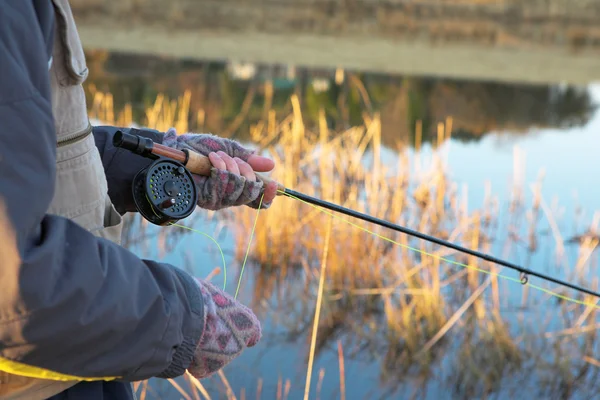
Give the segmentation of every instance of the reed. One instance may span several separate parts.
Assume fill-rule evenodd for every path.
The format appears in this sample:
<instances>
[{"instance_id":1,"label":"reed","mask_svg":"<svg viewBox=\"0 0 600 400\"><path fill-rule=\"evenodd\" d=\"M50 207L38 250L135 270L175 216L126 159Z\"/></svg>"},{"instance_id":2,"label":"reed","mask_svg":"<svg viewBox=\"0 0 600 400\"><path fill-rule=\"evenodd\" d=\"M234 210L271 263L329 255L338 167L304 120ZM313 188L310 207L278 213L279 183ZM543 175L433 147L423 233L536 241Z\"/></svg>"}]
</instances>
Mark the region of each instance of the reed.
<instances>
[{"instance_id":1,"label":"reed","mask_svg":"<svg viewBox=\"0 0 600 400\"><path fill-rule=\"evenodd\" d=\"M315 328L317 332L314 357L335 341L339 354L340 372L319 371L318 388L324 379L339 379L342 398L346 391L348 361L362 357L380 360L381 385L393 389L405 383L421 390L445 359L452 366L445 380L458 397L485 397L501 391L517 391L522 384L534 393L569 397L580 392L598 395L597 330L599 326L597 308L553 300L546 295L498 278L494 273L509 274L497 266L355 220L352 226L337 218L332 219L330 248L323 260L328 215L298 201L279 197L268 211L261 211L252 243L248 242L257 212L245 206L209 214L220 219L236 233L235 263L240 266L250 245L246 274L253 274L253 308L261 315L277 313L290 338L304 338L307 349ZM543 174L534 186L531 204L527 204L521 170L515 167L514 186L509 203L503 207L488 187L484 206L472 211L467 202L468 188L460 188L449 177L445 161L452 130L452 118L438 125L438 137L430 154L399 142L391 164L383 161L381 122L378 113L365 113L362 124L337 133L329 130L323 112L316 126L305 125L299 100L295 95L290 98L291 114L279 119L267 109L264 120L250 127L250 136L254 144L275 159L276 168L271 175L287 187L479 250L507 258L524 248L524 265L541 248L552 248L561 268L569 268L570 278L589 286L588 277L596 272L590 256L598 246L598 214L590 221L575 263L565 258L564 239L556 221L556 212L542 198ZM179 132L188 131L188 122L200 118L203 110L186 110L190 97L188 92L175 101L161 96L146 111L147 120L139 124L163 130L176 125ZM111 95L95 91L90 115L106 123L130 125L127 108L118 112L111 109ZM219 375L225 399L253 397L244 387L236 392L222 371ZM318 266L326 262L320 318L313 329L319 278ZM301 392L300 384L280 381L276 398L291 396L290 388ZM198 381L189 383L191 398L210 398ZM489 271L491 275L443 262L439 256ZM139 240L143 222L132 216L128 228ZM554 244L539 236L544 229L550 229ZM515 149L515 166L519 166L524 154ZM255 398L263 396L261 379ZM579 300L593 301L580 295ZM137 387L146 391L146 384Z\"/></svg>"}]
</instances>

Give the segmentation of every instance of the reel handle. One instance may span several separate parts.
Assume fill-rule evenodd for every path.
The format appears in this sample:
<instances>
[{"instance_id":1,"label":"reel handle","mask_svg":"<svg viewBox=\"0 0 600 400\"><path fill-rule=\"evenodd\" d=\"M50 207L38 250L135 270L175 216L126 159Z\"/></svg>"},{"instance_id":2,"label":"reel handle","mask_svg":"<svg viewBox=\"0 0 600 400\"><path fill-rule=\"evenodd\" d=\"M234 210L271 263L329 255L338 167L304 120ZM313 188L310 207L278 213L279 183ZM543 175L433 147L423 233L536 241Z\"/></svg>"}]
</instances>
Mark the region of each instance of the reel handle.
<instances>
[{"instance_id":1,"label":"reel handle","mask_svg":"<svg viewBox=\"0 0 600 400\"><path fill-rule=\"evenodd\" d=\"M174 149L164 145L154 142L150 139L118 130L113 137L113 144L117 147L121 147L143 156L151 158L163 157L172 159L181 163L192 173L203 176L210 176L212 165L208 157L195 152L191 152L186 149L182 150ZM265 184L275 181L270 178L259 173L255 173L258 179ZM276 195L281 195L285 191L285 187L276 181L278 191Z\"/></svg>"}]
</instances>

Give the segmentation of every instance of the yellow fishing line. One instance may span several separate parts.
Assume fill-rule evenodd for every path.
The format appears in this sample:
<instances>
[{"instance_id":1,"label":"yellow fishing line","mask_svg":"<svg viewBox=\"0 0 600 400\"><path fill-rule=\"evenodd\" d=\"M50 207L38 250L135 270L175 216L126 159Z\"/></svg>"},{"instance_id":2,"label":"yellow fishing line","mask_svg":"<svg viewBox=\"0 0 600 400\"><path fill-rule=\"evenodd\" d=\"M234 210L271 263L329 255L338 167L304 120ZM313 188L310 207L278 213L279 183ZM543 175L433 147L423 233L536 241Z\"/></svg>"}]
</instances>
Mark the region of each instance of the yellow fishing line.
<instances>
[{"instance_id":1,"label":"yellow fishing line","mask_svg":"<svg viewBox=\"0 0 600 400\"><path fill-rule=\"evenodd\" d=\"M372 231L337 215L322 207L310 203L288 193L284 191L278 190L278 192L312 207L317 210L358 229L362 231L394 244L421 254L436 258L440 260L448 263L466 268L521 284L543 292L554 297L582 305L600 309L600 304L578 300L528 282L524 283L519 279L482 269L478 267L466 264L443 257L411 246L400 243L392 239ZM250 238L240 273L234 298L237 298L252 242L256 227L264 196L264 193L260 199L259 205L253 227L251 231ZM224 278L223 291L226 287L227 269L224 254L218 242L211 236L198 230L174 223L169 226L175 226L201 234L212 240L217 246L221 255L224 271Z\"/></svg>"},{"instance_id":2,"label":"yellow fishing line","mask_svg":"<svg viewBox=\"0 0 600 400\"><path fill-rule=\"evenodd\" d=\"M224 254L218 242L211 236L205 233L198 230L174 223L170 223L169 225L171 226L175 226L192 231L193 232L201 234L207 237L213 241L217 246L220 252L222 258L224 273L224 277L223 290L225 290L226 286L227 272Z\"/></svg>"},{"instance_id":3,"label":"yellow fishing line","mask_svg":"<svg viewBox=\"0 0 600 400\"><path fill-rule=\"evenodd\" d=\"M393 239L386 237L354 223L333 213L324 208L305 201L284 191L278 190L278 192L312 207L337 219L361 230L365 232L373 235L381 239L416 252L436 258L454 265L465 267L483 273L516 282L522 285L528 285L528 286L546 293L552 296L579 304L596 308L600 308L600 305L575 299L552 291L528 282L524 284L521 280L512 277L489 271L473 266L439 256L395 241Z\"/></svg>"},{"instance_id":4,"label":"yellow fishing line","mask_svg":"<svg viewBox=\"0 0 600 400\"><path fill-rule=\"evenodd\" d=\"M264 196L264 192L261 196L254 223L249 240L247 249L245 257L241 269L237 287L234 297L234 299L237 299L237 297L241 283L243 274L247 260L248 255L250 250L253 236L255 232L256 226L258 219L259 214Z\"/></svg>"},{"instance_id":5,"label":"yellow fishing line","mask_svg":"<svg viewBox=\"0 0 600 400\"><path fill-rule=\"evenodd\" d=\"M262 202L264 197L264 192L260 199L258 208L256 216L253 227L251 232L247 250L241 270L234 298L237 299L237 297L241 283L243 274L251 246L253 236L254 236L260 210L262 206ZM222 261L223 262L224 276L223 290L226 291L227 271L226 264L224 254L221 247L217 241L211 236L203 232L186 226L173 223L169 223L169 226L176 226L205 236L212 240L217 246L221 255Z\"/></svg>"},{"instance_id":6,"label":"yellow fishing line","mask_svg":"<svg viewBox=\"0 0 600 400\"><path fill-rule=\"evenodd\" d=\"M531 287L561 299L569 301L583 305L592 307L596 308L600 308L600 306L596 304L582 301L580 300L574 299L564 295L557 293L545 288L532 284L527 284Z\"/></svg>"},{"instance_id":7,"label":"yellow fishing line","mask_svg":"<svg viewBox=\"0 0 600 400\"><path fill-rule=\"evenodd\" d=\"M174 223L168 223L169 226L175 226L192 231L193 232L201 234L207 237L213 241L217 246L220 252L222 258L224 273L224 277L223 290L225 290L226 286L227 272L224 254L218 242L211 236L201 231L181 225ZM152 210L154 214L158 217L157 213L155 212L154 208L151 207ZM149 203L151 203L147 194L146 192L146 197Z\"/></svg>"}]
</instances>

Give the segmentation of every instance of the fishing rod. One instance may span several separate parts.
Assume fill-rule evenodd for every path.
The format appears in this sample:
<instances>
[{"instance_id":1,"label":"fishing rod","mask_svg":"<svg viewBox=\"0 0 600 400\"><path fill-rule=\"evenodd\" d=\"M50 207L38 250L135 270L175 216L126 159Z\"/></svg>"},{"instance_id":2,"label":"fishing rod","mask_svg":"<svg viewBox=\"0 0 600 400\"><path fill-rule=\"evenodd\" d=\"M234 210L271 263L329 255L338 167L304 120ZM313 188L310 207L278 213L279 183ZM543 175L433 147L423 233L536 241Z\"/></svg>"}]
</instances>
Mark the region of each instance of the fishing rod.
<instances>
[{"instance_id":1,"label":"fishing rod","mask_svg":"<svg viewBox=\"0 0 600 400\"><path fill-rule=\"evenodd\" d=\"M158 225L168 225L180 219L188 217L195 209L197 192L191 173L203 176L210 176L212 165L209 158L201 154L186 149L178 150L155 142L148 138L118 130L113 138L113 144L155 161L141 171L134 177L133 188L134 201L141 214L152 223ZM467 254L520 272L522 284L526 284L530 275L600 298L600 293L509 262L402 226L320 199L290 189L277 182L277 196L284 195L339 213L368 222ZM270 178L257 173L257 178L267 184L274 181Z\"/></svg>"}]
</instances>

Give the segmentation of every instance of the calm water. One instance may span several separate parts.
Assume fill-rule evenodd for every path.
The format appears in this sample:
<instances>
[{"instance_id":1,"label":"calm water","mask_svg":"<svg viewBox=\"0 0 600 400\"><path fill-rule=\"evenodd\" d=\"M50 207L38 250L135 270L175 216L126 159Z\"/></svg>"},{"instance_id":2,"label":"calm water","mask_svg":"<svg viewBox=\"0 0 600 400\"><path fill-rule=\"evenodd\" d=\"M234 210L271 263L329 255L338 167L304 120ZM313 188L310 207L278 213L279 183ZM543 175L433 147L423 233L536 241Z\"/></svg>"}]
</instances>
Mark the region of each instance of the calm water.
<instances>
[{"instance_id":1,"label":"calm water","mask_svg":"<svg viewBox=\"0 0 600 400\"><path fill-rule=\"evenodd\" d=\"M596 161L600 152L600 114L594 108L600 101L600 84L582 88L543 87L373 75L363 76L372 107L382 113L384 144L388 146L382 155L385 164L395 165L396 153L390 149L396 139L414 145L414 120L423 119L425 129L423 149L409 153L426 161L431 155L429 138L434 137L435 125L448 114L455 115L456 132L444 148L451 180L467 193L469 210L483 207L487 181L499 203L500 232L508 227L508 207L513 181L515 147L525 155L522 179L526 207L530 207L532 196L529 184L535 183L541 170L545 172L542 193L544 200L557 216L556 221L564 239L585 233L596 212L600 212L600 190L597 183ZM186 87L193 91L193 105L210 110L214 117L207 116L203 130L218 133L238 114L250 84L263 85L264 73L251 83L234 79L223 66L211 64L162 63L158 61L142 75L125 71L122 65L130 65L130 59L113 56L101 68L95 69L89 82L115 93L115 102L132 101L137 107L133 114L140 120L142 107L160 90L178 95ZM429 375L413 371L387 373L392 377L384 385L380 352L371 359L357 348L345 347L346 399L409 398L417 389L416 398L465 398L466 372L469 368L456 352L469 341L455 333L457 327L449 332L450 349L440 361L435 361ZM262 378L262 398L276 398L278 379L291 380L290 400L303 397L311 327L296 335L282 320L293 313L295 306L285 311L260 313L265 335L260 344L223 369L239 400L241 387L246 389L246 398L256 398L258 380ZM347 92L348 110L340 109L337 102L343 90L328 82L330 89L320 92L313 88L326 85L322 79L311 85L311 76L329 76L323 72L303 71L299 78L289 79L283 74L275 75L273 105L280 116L286 114L286 98L295 91L302 93L308 124L319 105L325 107L331 128L360 123L360 113L366 106L352 90ZM559 371L546 367L543 361L561 359L551 348L539 348L539 359L526 359L518 370L501 377L486 377L502 381L494 398L560 398L557 386ZM168 254L159 254L155 235L160 228L148 227L144 232L149 238L131 249L143 257L156 257L179 266L187 265L199 276L205 276L222 262L215 244L202 235L189 234L173 239ZM539 248L531 255L522 242L507 257L516 263L566 279L578 255L578 245L566 245L566 261L556 262L556 242L544 217L538 228ZM511 327L513 338L525 334L523 325L533 332L556 312L555 301L532 293L527 301L529 308L520 312L515 311L522 301L522 287L509 282L502 293L503 319L514 323ZM310 398L316 398L320 370L325 371L319 392L322 399L339 398L339 375L336 337L328 342L315 360ZM217 239L224 251L228 269L227 290L234 293L239 267L233 256L234 243L232 225L226 223ZM572 393L572 398L599 398L600 392L593 375L599 367L591 366L580 378L582 388ZM239 299L251 302L256 275L251 268L245 273ZM218 222L204 219L198 210L193 227L212 235ZM226 398L219 377L203 381L213 398ZM181 398L168 382L154 381L154 388L165 398ZM298 298L298 310L306 296L303 288L288 284L286 299ZM259 92L248 113L250 120L260 117L264 96ZM598 251L589 258L589 285L597 278ZM585 362L576 359L559 373L566 377ZM244 141L247 122L231 134ZM598 347L594 341L586 355L598 359ZM552 331L562 317L558 317L541 331ZM351 338L354 332L340 332L339 338ZM527 236L527 224L523 224L519 235ZM502 257L500 243L494 246L494 252ZM223 274L212 280L222 286ZM484 381L471 370L471 379ZM503 271L507 276L518 277L513 271ZM149 66L148 61L138 60L140 65ZM277 304L275 297L263 301ZM294 200L279 198L283 203ZM576 212L582 212L577 223Z\"/></svg>"}]
</instances>

